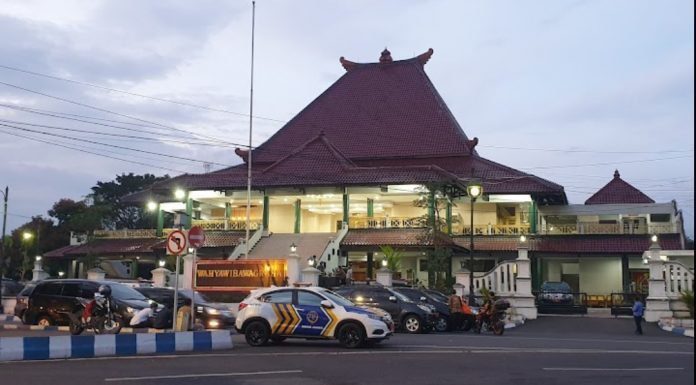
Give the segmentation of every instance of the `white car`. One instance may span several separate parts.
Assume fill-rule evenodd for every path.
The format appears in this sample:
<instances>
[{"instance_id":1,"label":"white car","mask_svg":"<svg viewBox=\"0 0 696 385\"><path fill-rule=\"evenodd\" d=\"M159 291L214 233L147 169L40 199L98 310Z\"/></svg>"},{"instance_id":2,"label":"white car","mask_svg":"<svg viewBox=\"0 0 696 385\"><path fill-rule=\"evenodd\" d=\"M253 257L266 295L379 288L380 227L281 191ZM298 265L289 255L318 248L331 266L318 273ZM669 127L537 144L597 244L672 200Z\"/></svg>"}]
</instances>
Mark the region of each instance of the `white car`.
<instances>
[{"instance_id":1,"label":"white car","mask_svg":"<svg viewBox=\"0 0 696 385\"><path fill-rule=\"evenodd\" d=\"M383 341L391 336L394 330L394 324L389 314L379 309L355 306L352 302L329 290L318 287L292 288L285 287L272 287L252 291L250 295L240 303L235 325L237 331L244 334L248 345L261 346L269 341L280 342L289 337L312 339L337 339L345 347L354 348Z\"/></svg>"}]
</instances>

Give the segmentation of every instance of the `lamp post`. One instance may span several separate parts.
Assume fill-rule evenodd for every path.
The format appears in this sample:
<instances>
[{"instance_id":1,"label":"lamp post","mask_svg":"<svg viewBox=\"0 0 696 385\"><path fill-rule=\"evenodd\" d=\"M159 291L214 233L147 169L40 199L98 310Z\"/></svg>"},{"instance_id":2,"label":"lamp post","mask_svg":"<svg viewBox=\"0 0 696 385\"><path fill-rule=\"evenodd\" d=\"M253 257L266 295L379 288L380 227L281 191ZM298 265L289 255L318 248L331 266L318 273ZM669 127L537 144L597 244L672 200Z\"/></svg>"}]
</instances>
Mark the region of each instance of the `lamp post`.
<instances>
[{"instance_id":1,"label":"lamp post","mask_svg":"<svg viewBox=\"0 0 696 385\"><path fill-rule=\"evenodd\" d=\"M476 182L470 182L467 186L467 192L471 200L470 205L470 244L469 267L470 271L469 278L469 293L468 302L471 306L475 301L475 294L473 289L474 275L473 267L474 263L473 254L474 256L474 204L477 198L482 195L483 189L481 184Z\"/></svg>"}]
</instances>

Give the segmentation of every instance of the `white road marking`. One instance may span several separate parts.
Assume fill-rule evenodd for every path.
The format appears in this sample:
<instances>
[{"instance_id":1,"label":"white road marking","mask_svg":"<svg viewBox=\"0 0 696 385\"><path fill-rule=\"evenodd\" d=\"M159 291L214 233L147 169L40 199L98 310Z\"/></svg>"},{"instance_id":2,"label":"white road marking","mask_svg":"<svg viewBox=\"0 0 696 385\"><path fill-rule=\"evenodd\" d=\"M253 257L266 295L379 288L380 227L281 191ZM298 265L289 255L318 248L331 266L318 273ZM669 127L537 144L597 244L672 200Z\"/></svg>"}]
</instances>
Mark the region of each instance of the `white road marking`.
<instances>
[{"instance_id":1,"label":"white road marking","mask_svg":"<svg viewBox=\"0 0 696 385\"><path fill-rule=\"evenodd\" d=\"M220 373L212 373L190 374L173 375L153 376L132 377L112 378L105 378L104 382L116 382L135 381L150 380L169 379L192 378L215 377L224 377L243 376L262 375L285 374L291 374L302 373L302 370L284 370L282 371L272 371L250 372Z\"/></svg>"},{"instance_id":2,"label":"white road marking","mask_svg":"<svg viewBox=\"0 0 696 385\"><path fill-rule=\"evenodd\" d=\"M649 344L683 345L693 345L693 342L675 342L663 341L641 340L639 336L635 339L610 339L588 338L565 338L543 337L504 336L495 336L495 340L539 340L558 341L581 342L589 342L593 341L602 342L632 343ZM465 336L468 338L482 338L487 339L491 337L490 335L468 335L460 334L457 336ZM429 334L428 337L451 337L454 335L448 334ZM454 342L456 341L450 338L449 342Z\"/></svg>"},{"instance_id":3,"label":"white road marking","mask_svg":"<svg viewBox=\"0 0 696 385\"><path fill-rule=\"evenodd\" d=\"M676 367L672 368L667 367L663 368L542 368L542 370L551 371L665 371L684 370L684 368L678 368Z\"/></svg>"},{"instance_id":4,"label":"white road marking","mask_svg":"<svg viewBox=\"0 0 696 385\"><path fill-rule=\"evenodd\" d=\"M605 349L583 349L561 348L527 348L505 347L490 347L468 346L457 346L458 349L462 349L467 353L551 353L574 354L652 354L663 355L667 354L686 355L694 355L693 351L666 351L644 350L627 350ZM452 349L453 347L430 345L399 345L403 347L439 349Z\"/></svg>"}]
</instances>

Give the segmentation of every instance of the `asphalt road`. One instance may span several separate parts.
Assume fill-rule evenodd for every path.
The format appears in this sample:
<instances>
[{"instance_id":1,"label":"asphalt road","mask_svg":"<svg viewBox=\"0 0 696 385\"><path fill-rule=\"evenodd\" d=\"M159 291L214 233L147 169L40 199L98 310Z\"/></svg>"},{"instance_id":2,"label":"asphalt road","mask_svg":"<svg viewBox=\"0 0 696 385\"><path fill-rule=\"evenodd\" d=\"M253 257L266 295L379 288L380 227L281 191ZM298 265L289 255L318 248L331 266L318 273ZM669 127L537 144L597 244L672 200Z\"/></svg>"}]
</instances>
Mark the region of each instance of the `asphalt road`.
<instances>
[{"instance_id":1,"label":"asphalt road","mask_svg":"<svg viewBox=\"0 0 696 385\"><path fill-rule=\"evenodd\" d=\"M469 333L414 335L398 334L388 341L371 349L347 350L339 347L335 342L290 340L280 345L257 348L246 346L242 336L234 335L235 348L231 350L202 354L6 363L0 365L0 374L3 384L151 384L262 384L266 385L363 384L507 384L613 384L694 384L694 340L662 331L653 325L646 327L646 334L639 336L633 334L632 319L563 318L549 317L530 322L499 337L489 334L477 335Z\"/></svg>"}]
</instances>

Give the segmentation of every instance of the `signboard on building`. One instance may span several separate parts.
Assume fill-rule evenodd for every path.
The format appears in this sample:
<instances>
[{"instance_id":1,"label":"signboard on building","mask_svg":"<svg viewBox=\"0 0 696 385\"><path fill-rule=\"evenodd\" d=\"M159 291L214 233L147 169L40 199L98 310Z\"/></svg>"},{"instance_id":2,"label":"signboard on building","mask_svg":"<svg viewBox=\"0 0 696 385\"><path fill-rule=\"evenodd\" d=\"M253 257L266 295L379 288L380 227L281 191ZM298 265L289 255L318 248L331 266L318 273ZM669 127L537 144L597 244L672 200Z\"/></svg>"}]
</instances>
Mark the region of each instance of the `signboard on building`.
<instances>
[{"instance_id":1,"label":"signboard on building","mask_svg":"<svg viewBox=\"0 0 696 385\"><path fill-rule=\"evenodd\" d=\"M255 260L215 261L204 260L198 262L196 266L196 288L202 290L247 290L262 287L268 287L272 285L279 286L283 286L287 273L287 268L286 261L281 259L265 260L253 259Z\"/></svg>"}]
</instances>

